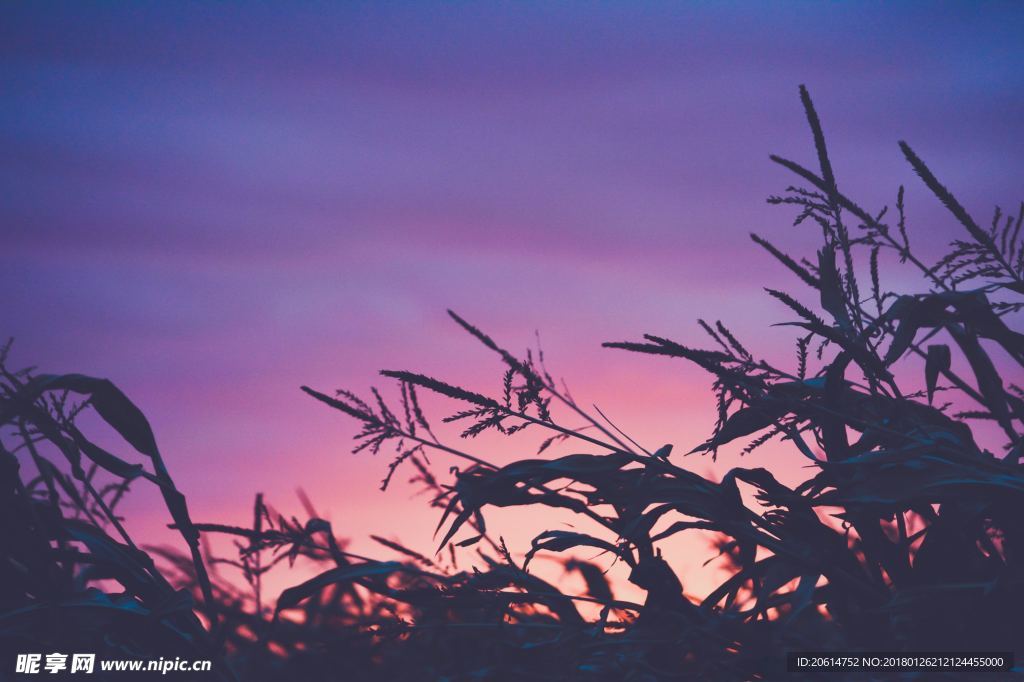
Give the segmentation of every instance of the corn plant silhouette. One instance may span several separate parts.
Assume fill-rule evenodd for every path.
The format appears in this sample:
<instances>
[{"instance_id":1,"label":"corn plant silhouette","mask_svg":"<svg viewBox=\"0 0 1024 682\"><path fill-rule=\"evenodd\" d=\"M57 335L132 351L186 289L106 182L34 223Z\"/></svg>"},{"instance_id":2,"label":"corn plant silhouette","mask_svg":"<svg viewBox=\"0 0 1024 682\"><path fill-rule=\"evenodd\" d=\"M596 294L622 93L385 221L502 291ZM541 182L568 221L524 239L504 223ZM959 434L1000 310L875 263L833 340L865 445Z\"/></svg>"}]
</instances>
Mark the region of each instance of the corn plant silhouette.
<instances>
[{"instance_id":1,"label":"corn plant silhouette","mask_svg":"<svg viewBox=\"0 0 1024 682\"><path fill-rule=\"evenodd\" d=\"M719 413L713 432L690 453L714 456L727 445L751 455L772 438L806 458L813 474L794 488L782 484L764 467L737 467L715 482L687 470L669 445L650 450L583 406L547 372L541 352L516 355L453 312L453 321L497 355L504 367L499 389L490 396L412 371L382 371L399 385L400 400L391 406L375 388L368 401L349 391L302 391L360 424L355 451L394 451L381 488L407 468L439 513L437 555L374 537L394 558L388 562L353 554L307 501L307 521L276 514L257 495L251 528L192 522L140 412L109 383L77 376L52 377L2 371L0 423L13 426L15 443L2 449L4 532L1 632L19 644L86 637L102 624L141 622L103 645L158 653L184 647L218 658L220 675L256 680L576 679L580 680L773 679L783 674L785 650L1022 650L1024 479L1021 463L1024 390L1012 381L1024 365L1024 336L1009 326L1024 305L1024 206L981 227L905 142L899 146L914 171L964 229L945 257L929 266L911 246L901 186L893 211L869 212L840 190L811 98L800 88L817 155L817 171L773 155L800 182L768 203L796 208L795 225L820 232L820 248L811 257L791 257L757 234L751 239L797 277L805 293L766 292L789 310L797 348L792 366L784 369L756 356L721 322L699 324L713 346L701 349L652 334L606 347L693 362L711 374ZM159 486L192 555L136 547L112 510L128 483L141 477ZM511 436L525 429L548 432L535 457L497 466L461 444L439 440L419 403L424 390L460 404L443 422L462 425L464 439L492 430ZM659 541L695 529L717 532L730 575L699 603L683 595L682 578L659 550ZM520 562L487 528L489 508L550 507L585 518L594 533L540 528ZM95 446L77 429L75 417L88 406L152 462L152 472ZM264 604L262 576L298 556L323 565L322 573L281 593L273 607ZM567 593L529 571L536 555L565 553L564 570L581 574L587 590ZM921 275L923 293L898 294L885 288L879 263L886 253ZM629 579L647 595L638 603L617 599L603 572L613 560L629 567ZM238 559L203 558L198 541L206 533L235 537ZM207 574L206 565L230 564L243 572L248 589ZM478 568L460 569L455 546L475 549ZM25 483L15 452L25 453L38 475ZM70 614L56 635L41 624L52 613ZM976 438L975 422L998 434L986 450ZM554 443L580 448L570 455L543 456ZM431 455L452 464L448 478L434 473ZM119 582L123 593L102 592L95 582ZM102 489L93 482L100 469L115 481ZM68 392L89 395L89 402L71 407ZM65 458L62 466L50 461L42 445ZM586 562L574 550L600 554Z\"/></svg>"}]
</instances>

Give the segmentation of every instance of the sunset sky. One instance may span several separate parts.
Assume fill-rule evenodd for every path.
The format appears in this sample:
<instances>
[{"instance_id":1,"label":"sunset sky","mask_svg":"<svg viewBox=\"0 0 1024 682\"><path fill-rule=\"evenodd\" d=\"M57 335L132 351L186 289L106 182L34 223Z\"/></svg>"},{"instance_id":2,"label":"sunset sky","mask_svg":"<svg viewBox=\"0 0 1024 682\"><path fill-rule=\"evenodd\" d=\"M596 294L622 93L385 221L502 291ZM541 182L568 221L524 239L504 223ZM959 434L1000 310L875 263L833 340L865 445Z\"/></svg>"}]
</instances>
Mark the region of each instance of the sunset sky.
<instances>
[{"instance_id":1,"label":"sunset sky","mask_svg":"<svg viewBox=\"0 0 1024 682\"><path fill-rule=\"evenodd\" d=\"M15 337L13 364L110 377L145 410L172 471L199 520L244 524L257 490L283 511L299 512L295 491L300 486L354 547L371 551L364 536L375 532L429 551L437 518L407 484L379 492L388 457L348 454L355 425L301 394L299 386L390 389L377 369L416 369L485 390L497 389L502 371L496 358L449 322L444 310L451 307L512 349L526 349L538 330L550 365L584 404L596 403L636 439L654 448L671 441L684 453L707 436L714 416L708 378L679 363L604 350L599 343L657 333L694 345L704 343L695 318L725 319L747 344L784 363L791 355L793 332L766 326L788 316L760 290L762 286L800 287L746 237L753 230L803 255L814 252L814 232L790 227L792 213L764 203L792 182L769 152L813 164L814 153L796 88L807 83L823 120L841 187L875 210L893 202L899 183L906 183L912 238L932 255L957 229L904 163L895 142L905 138L982 222L997 203L1011 210L1024 195L1020 172L1024 151L1024 6L999 3L430 3L239 4L233 3L7 3L0 26L0 289L5 307L0 335ZM131 529L154 541L170 540L157 496L141 489L128 505ZM544 528L544 518L496 516L496 532L523 544ZM516 442L480 441L479 451L496 462L530 454L536 437ZM776 448L754 463L799 476L797 457ZM430 402L437 420L452 406ZM710 462L693 459L695 471L711 471ZM914 277L896 267L889 281ZM737 463L728 455L715 471Z\"/></svg>"}]
</instances>

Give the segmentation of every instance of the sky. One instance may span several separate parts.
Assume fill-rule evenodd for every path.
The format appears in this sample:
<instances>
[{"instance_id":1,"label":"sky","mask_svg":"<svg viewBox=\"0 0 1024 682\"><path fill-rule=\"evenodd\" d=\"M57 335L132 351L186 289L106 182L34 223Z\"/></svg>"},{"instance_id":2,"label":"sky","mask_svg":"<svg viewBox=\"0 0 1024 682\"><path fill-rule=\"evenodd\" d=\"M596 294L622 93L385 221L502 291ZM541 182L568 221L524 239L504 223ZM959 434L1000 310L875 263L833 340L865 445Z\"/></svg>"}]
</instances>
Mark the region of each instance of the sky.
<instances>
[{"instance_id":1,"label":"sky","mask_svg":"<svg viewBox=\"0 0 1024 682\"><path fill-rule=\"evenodd\" d=\"M502 370L496 358L451 323L444 311L451 307L511 349L525 349L539 334L550 365L584 404L596 403L635 439L655 448L670 442L684 453L710 433L714 407L707 377L681 364L601 348L599 343L655 333L696 345L703 342L696 318L721 319L768 358L790 359L793 332L767 326L787 317L760 289L797 286L747 236L756 231L805 256L816 249L812 231L791 228L792 214L764 202L792 182L767 156L774 152L812 166L815 157L796 89L806 83L824 123L840 188L878 211L905 182L912 240L934 255L957 231L902 160L896 141L905 138L972 212L986 220L995 204L1013 209L1021 198L1024 105L1024 7L1009 3L574 3L5 3L0 31L0 280L4 311L0 335L14 337L13 364L110 377L148 414L172 473L198 520L244 524L257 490L281 511L299 513L298 487L357 549L372 550L371 532L429 550L437 517L402 479L385 494L377 490L389 459L348 453L355 425L300 393L299 387L391 390L377 369L413 369L485 390L497 390ZM141 489L128 503L130 528L155 542L172 541L156 495ZM497 514L494 529L526 547L546 519ZM514 443L485 440L474 445L495 462L530 454L530 438ZM798 458L781 448L756 461L792 477L802 475ZM740 460L727 454L721 463L679 459L695 470L719 474ZM699 566L707 554L683 550L680 561ZM453 406L430 401L429 412L438 420ZM913 282L912 273L894 267L891 280Z\"/></svg>"}]
</instances>

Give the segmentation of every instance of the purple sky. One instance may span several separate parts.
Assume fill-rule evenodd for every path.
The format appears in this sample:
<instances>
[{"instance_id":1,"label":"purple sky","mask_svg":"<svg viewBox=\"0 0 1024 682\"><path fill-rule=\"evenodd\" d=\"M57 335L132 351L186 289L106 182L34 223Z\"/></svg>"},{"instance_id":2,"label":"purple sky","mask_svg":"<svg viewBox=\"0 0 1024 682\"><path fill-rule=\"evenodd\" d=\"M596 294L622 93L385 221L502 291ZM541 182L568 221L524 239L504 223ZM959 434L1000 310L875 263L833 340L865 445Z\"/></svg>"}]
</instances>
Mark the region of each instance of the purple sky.
<instances>
[{"instance_id":1,"label":"purple sky","mask_svg":"<svg viewBox=\"0 0 1024 682\"><path fill-rule=\"evenodd\" d=\"M512 348L524 348L540 330L549 361L589 401L596 401L637 438L656 447L670 440L686 451L709 432L713 410L706 377L681 365L599 349L599 343L654 332L701 344L695 317L722 318L769 355L789 353L791 332L763 327L786 316L760 292L760 286L792 284L745 236L754 230L805 254L814 248L812 233L789 229L791 214L763 203L791 180L766 158L772 151L811 164L814 158L796 87L806 82L824 120L840 185L874 209L893 201L898 183L906 182L913 238L924 245L944 244L955 229L903 163L895 141L905 138L981 220L1024 197L1018 172L1024 153L1024 9L999 3L502 3L277 5L176 3L90 4L6 6L0 28L0 226L0 287L6 312L0 334L16 337L14 363L111 377L144 408L198 519L242 523L257 489L283 510L296 510L294 489L301 485L346 536L381 532L425 549L435 520L403 485L384 495L375 489L388 460L347 455L353 426L301 395L298 386L367 388L380 367L418 369L485 388L494 387L501 368L448 321L444 309L451 306ZM163 520L144 493L131 503L144 533ZM522 451L494 443L498 459ZM528 538L543 528L516 529Z\"/></svg>"}]
</instances>

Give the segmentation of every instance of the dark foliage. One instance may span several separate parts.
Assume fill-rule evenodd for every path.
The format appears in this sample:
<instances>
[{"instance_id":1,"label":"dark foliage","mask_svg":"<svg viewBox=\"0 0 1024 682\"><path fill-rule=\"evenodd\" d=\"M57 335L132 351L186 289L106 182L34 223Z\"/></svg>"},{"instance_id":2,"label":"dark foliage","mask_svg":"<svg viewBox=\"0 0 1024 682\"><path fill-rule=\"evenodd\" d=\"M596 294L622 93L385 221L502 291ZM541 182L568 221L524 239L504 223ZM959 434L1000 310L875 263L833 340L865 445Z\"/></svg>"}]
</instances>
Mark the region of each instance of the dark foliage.
<instances>
[{"instance_id":1,"label":"dark foliage","mask_svg":"<svg viewBox=\"0 0 1024 682\"><path fill-rule=\"evenodd\" d=\"M0 543L5 553L0 568L0 635L5 664L12 666L16 652L92 652L103 658L157 657L199 659L218 657L217 648L196 613L191 591L174 586L126 533L115 510L132 482L140 478L160 488L168 511L191 550L190 572L205 609L214 603L213 591L199 548L200 535L189 516L185 500L166 470L149 424L142 412L109 381L80 375L35 375L28 371L12 372L5 367L9 344L0 351L0 424L13 430L15 447L0 442ZM150 468L127 462L84 436L75 419L88 407L127 443L149 460ZM119 584L121 591L104 591L109 584ZM101 485L102 472L114 480ZM23 460L34 475L24 475Z\"/></svg>"},{"instance_id":2,"label":"dark foliage","mask_svg":"<svg viewBox=\"0 0 1024 682\"><path fill-rule=\"evenodd\" d=\"M383 371L400 388L400 403L391 407L375 389L367 401L348 391L305 393L362 424L355 450L395 451L381 487L408 470L440 514L438 553L420 553L392 541L375 538L395 559L383 561L352 554L308 504L307 521L276 515L257 495L251 528L194 523L168 474L144 416L111 383L75 375L55 377L2 370L0 422L12 431L0 454L3 516L2 636L18 650L73 643L80 649L216 658L220 676L252 680L546 680L775 679L784 676L782 652L794 650L1022 650L1024 475L1021 468L1024 391L1014 381L1024 365L1024 336L1010 326L1024 296L1023 208L982 228L905 142L899 145L914 171L964 229L946 257L929 266L912 250L901 187L893 211L867 212L840 190L810 97L800 89L817 154L817 171L772 156L803 183L768 201L797 208L796 223L821 231L821 249L810 258L791 257L757 234L751 238L797 277L810 295L767 291L790 312L797 333L795 361L789 370L759 358L720 322L700 324L714 346L700 349L653 334L607 347L688 360L712 374L719 418L711 435L690 452L712 455L728 445L749 454L772 439L806 457L812 474L796 487L785 486L766 467L733 468L718 482L691 473L669 446L649 450L579 404L548 372L540 352L517 356L453 312L452 320L500 357L504 370L497 396L488 396L411 371ZM427 390L462 404L444 423L459 424L468 440L485 432L546 431L535 457L500 466L435 436L417 396ZM122 529L114 508L129 484L139 478L159 487L192 555L138 548ZM698 604L685 596L680 577L659 549L662 539L696 529L715 532L730 576ZM591 532L540 529L520 562L486 527L488 508L539 506L578 515ZM83 409L92 409L151 464L134 465L87 440L76 424ZM284 591L273 606L264 603L262 580L267 571L300 558L322 565L320 575ZM564 571L578 572L587 586L583 594L567 594L530 571L535 556L562 553ZM927 290L903 295L885 289L880 263L887 255L920 272ZM629 580L646 593L641 604L618 600L603 573L613 561L629 567ZM238 559L201 557L199 534L224 534L237 539ZM250 590L206 574L206 565L229 564L242 571ZM435 475L430 456L450 458L450 477ZM459 568L459 554L467 550L479 568ZM559 456L548 454L555 445L580 448ZM906 357L923 360L923 376Z\"/></svg>"}]
</instances>

